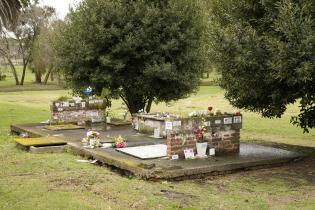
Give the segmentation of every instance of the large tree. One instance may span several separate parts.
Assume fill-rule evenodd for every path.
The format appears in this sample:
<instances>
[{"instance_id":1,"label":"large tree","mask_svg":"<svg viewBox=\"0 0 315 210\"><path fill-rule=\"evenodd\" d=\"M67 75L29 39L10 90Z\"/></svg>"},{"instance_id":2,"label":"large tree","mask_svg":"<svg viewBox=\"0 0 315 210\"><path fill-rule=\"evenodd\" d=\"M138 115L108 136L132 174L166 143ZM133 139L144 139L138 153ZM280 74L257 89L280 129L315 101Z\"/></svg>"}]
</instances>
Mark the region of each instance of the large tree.
<instances>
[{"instance_id":1,"label":"large tree","mask_svg":"<svg viewBox=\"0 0 315 210\"><path fill-rule=\"evenodd\" d=\"M47 84L49 78L57 68L56 64L57 64L54 48L53 50L53 44L56 31L61 23L63 21L55 19L50 22L48 22L40 27L40 33L35 40L33 45L33 49L31 54L31 58L29 63L29 67L35 75L35 82L40 83ZM42 81L42 76L45 75L44 81Z\"/></svg>"},{"instance_id":2,"label":"large tree","mask_svg":"<svg viewBox=\"0 0 315 210\"><path fill-rule=\"evenodd\" d=\"M265 117L281 117L286 109L287 105L299 102L300 114L292 118L292 122L307 130L315 127L315 3L311 0L266 0L262 1L250 0L212 0L211 20L212 28L211 37L212 57L222 74L221 85L226 91L226 97L234 106L261 113Z\"/></svg>"},{"instance_id":3,"label":"large tree","mask_svg":"<svg viewBox=\"0 0 315 210\"><path fill-rule=\"evenodd\" d=\"M68 23L60 35L57 50L65 72L65 78L76 92L81 92L83 88L91 86L96 94L100 94L103 88L107 88L120 96L132 114L143 108L149 111L153 101L168 101L183 98L197 89L200 75L205 66L205 60L203 42L203 34L205 27L203 13L200 12L200 6L197 1L183 0L102 0L98 1L90 0L85 0L79 6L69 17Z\"/></svg>"},{"instance_id":4,"label":"large tree","mask_svg":"<svg viewBox=\"0 0 315 210\"><path fill-rule=\"evenodd\" d=\"M33 1L31 4L24 8L18 18L16 25L10 30L4 30L0 31L0 55L4 57L7 61L13 73L15 79L16 85L23 85L24 83L27 66L30 60L33 48L33 44L40 32L40 28L42 24L50 18L55 12L54 8L47 6L39 6L38 1ZM13 60L14 55L18 55L22 60L22 75L20 81Z\"/></svg>"}]
</instances>

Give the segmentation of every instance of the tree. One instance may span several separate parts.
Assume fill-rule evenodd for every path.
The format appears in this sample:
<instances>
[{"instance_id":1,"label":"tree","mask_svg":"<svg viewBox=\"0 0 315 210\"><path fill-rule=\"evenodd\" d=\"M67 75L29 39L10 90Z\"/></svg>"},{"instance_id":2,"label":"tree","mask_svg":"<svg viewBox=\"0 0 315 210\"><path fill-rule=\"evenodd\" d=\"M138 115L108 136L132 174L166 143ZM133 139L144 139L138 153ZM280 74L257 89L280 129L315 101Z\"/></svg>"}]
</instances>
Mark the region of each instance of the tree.
<instances>
[{"instance_id":1,"label":"tree","mask_svg":"<svg viewBox=\"0 0 315 210\"><path fill-rule=\"evenodd\" d=\"M35 79L36 83L42 83L42 75L46 74L44 79L43 84L47 84L49 78L52 74L54 69L56 68L55 53L53 46L54 39L56 27L60 24L61 20L55 20L51 22L46 24L43 24L40 29L40 33L36 39L34 43L33 50L31 54L31 58L30 60L29 67L33 72L35 75Z\"/></svg>"},{"instance_id":2,"label":"tree","mask_svg":"<svg viewBox=\"0 0 315 210\"><path fill-rule=\"evenodd\" d=\"M212 59L222 74L221 85L226 91L226 98L236 107L260 113L265 117L281 117L289 104L299 102L300 114L292 117L291 122L301 127L306 131L315 127L315 21L315 3L311 0L266 0L262 1L248 0L212 0L211 21L212 26L211 39Z\"/></svg>"},{"instance_id":3,"label":"tree","mask_svg":"<svg viewBox=\"0 0 315 210\"><path fill-rule=\"evenodd\" d=\"M80 93L82 89L91 86L95 94L100 95L103 88L108 88L111 92L119 95L125 103L131 113L135 113L142 108L149 112L153 101L168 101L183 98L198 88L201 73L206 64L203 34L205 27L203 14L197 1L184 0L180 1L174 0L102 0L98 1L87 0L82 2L76 10L70 14L68 22L61 34L57 48L57 53L62 63L66 79L75 92Z\"/></svg>"},{"instance_id":4,"label":"tree","mask_svg":"<svg viewBox=\"0 0 315 210\"><path fill-rule=\"evenodd\" d=\"M37 1L34 1L34 3L25 7L23 11L20 15L18 19L17 25L11 30L13 31L3 30L1 31L0 54L6 58L11 68L16 81L16 85L23 85L25 77L27 66L29 62L31 57L31 53L33 49L33 44L40 31L39 30L41 24L54 14L54 8L46 6L40 7ZM18 53L22 59L22 74L20 82L17 74L15 65L13 63L12 59L12 55Z\"/></svg>"},{"instance_id":5,"label":"tree","mask_svg":"<svg viewBox=\"0 0 315 210\"><path fill-rule=\"evenodd\" d=\"M10 28L14 27L18 19L19 13L23 6L27 6L27 5L29 2L29 0L1 0L0 3L0 29L4 28L2 27Z\"/></svg>"}]
</instances>

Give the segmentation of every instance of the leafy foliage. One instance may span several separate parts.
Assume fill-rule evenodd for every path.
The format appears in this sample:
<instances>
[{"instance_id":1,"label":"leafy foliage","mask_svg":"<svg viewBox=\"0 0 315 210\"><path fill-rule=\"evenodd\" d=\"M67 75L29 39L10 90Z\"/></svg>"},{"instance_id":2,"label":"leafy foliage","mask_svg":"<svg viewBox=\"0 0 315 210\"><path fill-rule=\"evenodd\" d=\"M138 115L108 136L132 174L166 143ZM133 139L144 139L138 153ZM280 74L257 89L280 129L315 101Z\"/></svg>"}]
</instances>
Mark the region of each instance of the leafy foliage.
<instances>
[{"instance_id":1,"label":"leafy foliage","mask_svg":"<svg viewBox=\"0 0 315 210\"><path fill-rule=\"evenodd\" d=\"M67 25L60 35L57 50L65 72L65 77L73 89L79 94L87 85L93 87L96 94L100 95L103 88L108 88L111 92L119 95L125 102L131 114L145 107L149 112L152 101L168 101L183 98L197 89L200 75L206 64L203 34L205 27L203 13L200 13L200 5L193 1L185 0L181 1L171 0L156 1L150 0L137 0L133 1L121 0L103 0L99 1L87 0L82 2L78 9L71 13Z\"/></svg>"},{"instance_id":2,"label":"leafy foliage","mask_svg":"<svg viewBox=\"0 0 315 210\"><path fill-rule=\"evenodd\" d=\"M300 115L292 118L292 122L307 130L315 127L315 19L315 3L310 0L266 0L262 1L248 0L235 1L231 0L213 0L212 4L211 19L213 26L211 31L212 49L212 57L222 74L221 85L226 91L226 97L234 106L261 113L264 117L280 117L285 112L287 105L300 101Z\"/></svg>"}]
</instances>

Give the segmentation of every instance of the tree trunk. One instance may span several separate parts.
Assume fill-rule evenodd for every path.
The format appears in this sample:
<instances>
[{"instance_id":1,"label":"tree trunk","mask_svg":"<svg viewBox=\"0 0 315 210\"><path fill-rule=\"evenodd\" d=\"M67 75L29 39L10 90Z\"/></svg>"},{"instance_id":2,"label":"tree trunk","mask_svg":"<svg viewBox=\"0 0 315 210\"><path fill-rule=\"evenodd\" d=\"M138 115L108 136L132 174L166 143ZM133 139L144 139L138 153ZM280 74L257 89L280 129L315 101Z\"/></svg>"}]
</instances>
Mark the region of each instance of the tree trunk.
<instances>
[{"instance_id":1,"label":"tree trunk","mask_svg":"<svg viewBox=\"0 0 315 210\"><path fill-rule=\"evenodd\" d=\"M152 103L154 98L153 97L149 98L149 99L146 106L146 112L149 113L151 109Z\"/></svg>"},{"instance_id":2,"label":"tree trunk","mask_svg":"<svg viewBox=\"0 0 315 210\"><path fill-rule=\"evenodd\" d=\"M24 83L26 71L27 64L23 61L23 68L21 80L20 85L24 85Z\"/></svg>"},{"instance_id":3,"label":"tree trunk","mask_svg":"<svg viewBox=\"0 0 315 210\"><path fill-rule=\"evenodd\" d=\"M144 110L146 104L143 100L141 96L141 98L138 98L136 97L131 94L126 93L127 96L121 95L120 96L126 105L131 115L132 114L138 113L138 111L142 109Z\"/></svg>"},{"instance_id":4,"label":"tree trunk","mask_svg":"<svg viewBox=\"0 0 315 210\"><path fill-rule=\"evenodd\" d=\"M43 83L42 82L42 75L40 71L35 71L35 82L39 84Z\"/></svg>"},{"instance_id":5,"label":"tree trunk","mask_svg":"<svg viewBox=\"0 0 315 210\"><path fill-rule=\"evenodd\" d=\"M51 71L50 76L51 81L54 81L54 73L52 72Z\"/></svg>"},{"instance_id":6,"label":"tree trunk","mask_svg":"<svg viewBox=\"0 0 315 210\"><path fill-rule=\"evenodd\" d=\"M12 59L7 58L9 64L12 71L12 73L14 77L16 85L19 85L20 84L19 81L16 69L14 65L11 60Z\"/></svg>"},{"instance_id":7,"label":"tree trunk","mask_svg":"<svg viewBox=\"0 0 315 210\"><path fill-rule=\"evenodd\" d=\"M52 78L52 73L53 75L52 70L54 68L50 67L45 77L44 82L45 86L47 83L50 75Z\"/></svg>"}]
</instances>

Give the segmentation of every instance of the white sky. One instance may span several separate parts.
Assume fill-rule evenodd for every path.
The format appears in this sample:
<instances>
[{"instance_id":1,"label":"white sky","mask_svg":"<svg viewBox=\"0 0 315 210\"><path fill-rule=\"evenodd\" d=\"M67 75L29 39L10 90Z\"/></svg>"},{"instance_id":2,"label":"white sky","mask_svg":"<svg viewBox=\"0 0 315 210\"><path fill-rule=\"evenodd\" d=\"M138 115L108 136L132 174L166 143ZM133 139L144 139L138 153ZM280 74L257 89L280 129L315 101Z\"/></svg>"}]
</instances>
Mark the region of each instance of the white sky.
<instances>
[{"instance_id":1,"label":"white sky","mask_svg":"<svg viewBox=\"0 0 315 210\"><path fill-rule=\"evenodd\" d=\"M40 3L43 5L51 6L55 8L56 10L57 16L62 19L65 17L69 10L69 6L74 7L82 0L40 0Z\"/></svg>"}]
</instances>

